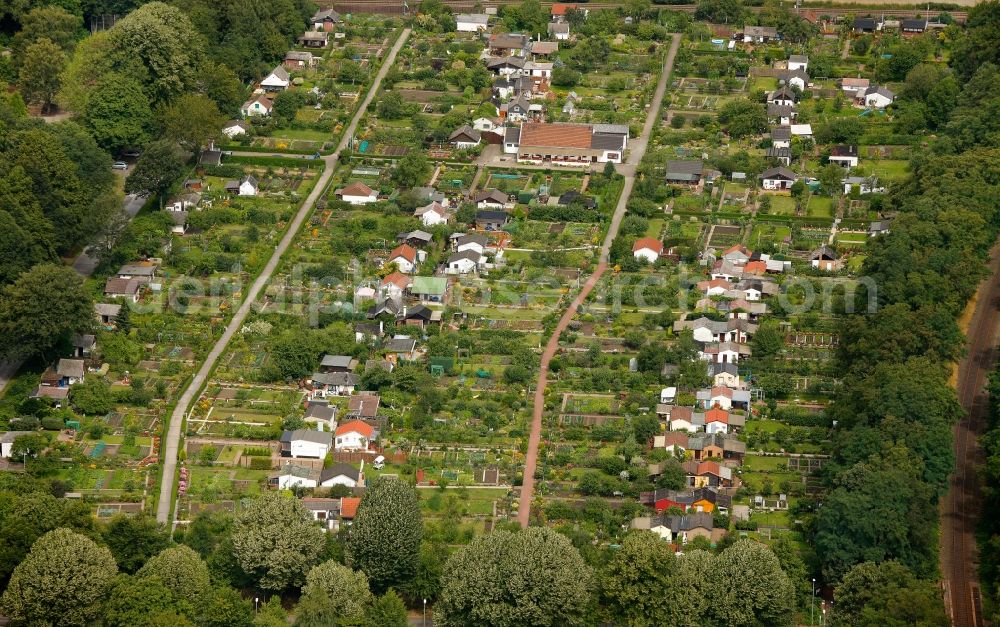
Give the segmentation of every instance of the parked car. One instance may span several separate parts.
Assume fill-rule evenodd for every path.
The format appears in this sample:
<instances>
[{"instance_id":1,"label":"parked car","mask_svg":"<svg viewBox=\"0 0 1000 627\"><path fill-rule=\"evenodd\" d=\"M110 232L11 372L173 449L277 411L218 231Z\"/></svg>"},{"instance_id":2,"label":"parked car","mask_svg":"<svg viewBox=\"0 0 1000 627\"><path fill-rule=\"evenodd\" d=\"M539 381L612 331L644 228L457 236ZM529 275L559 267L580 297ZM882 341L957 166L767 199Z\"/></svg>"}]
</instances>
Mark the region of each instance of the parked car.
<instances>
[{"instance_id":1,"label":"parked car","mask_svg":"<svg viewBox=\"0 0 1000 627\"><path fill-rule=\"evenodd\" d=\"M112 168L116 170L127 170L128 166L127 162L121 161L117 161L113 163Z\"/></svg>"}]
</instances>

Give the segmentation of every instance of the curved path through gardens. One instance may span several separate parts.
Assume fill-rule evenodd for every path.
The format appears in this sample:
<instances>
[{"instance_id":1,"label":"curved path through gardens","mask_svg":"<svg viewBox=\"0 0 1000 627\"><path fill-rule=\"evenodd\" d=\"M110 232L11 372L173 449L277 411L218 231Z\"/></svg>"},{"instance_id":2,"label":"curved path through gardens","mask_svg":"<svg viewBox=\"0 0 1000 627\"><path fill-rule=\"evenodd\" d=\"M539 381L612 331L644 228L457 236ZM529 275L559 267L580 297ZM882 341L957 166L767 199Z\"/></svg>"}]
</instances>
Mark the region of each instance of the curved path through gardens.
<instances>
[{"instance_id":1,"label":"curved path through gardens","mask_svg":"<svg viewBox=\"0 0 1000 627\"><path fill-rule=\"evenodd\" d=\"M538 454L544 411L544 399L549 365L559 346L559 338L582 304L607 269L610 248L617 233L633 188L635 171L643 156L654 127L659 121L662 102L681 40L681 34L673 34L673 39L666 57L661 75L641 135L630 141L631 146L627 160L618 170L625 175L624 185L617 206L601 249L600 259L594 271L585 282L582 289L563 314L548 341L542 354L533 407L533 415L524 472L517 519L523 528L528 526L533 498Z\"/></svg>"},{"instance_id":2,"label":"curved path through gardens","mask_svg":"<svg viewBox=\"0 0 1000 627\"><path fill-rule=\"evenodd\" d=\"M161 484L157 509L157 520L161 523L169 522L174 489L178 452L184 419L189 407L209 377L217 361L233 336L242 325L258 296L276 269L281 258L296 236L303 222L326 187L335 169L341 153L353 136L359 122L377 93L383 79L392 66L399 51L410 36L411 29L407 28L402 32L383 63L364 99L344 133L336 151L330 155L323 157L324 167L323 173L295 216L265 267L254 283L223 333L178 401L171 415L163 451Z\"/></svg>"},{"instance_id":3,"label":"curved path through gardens","mask_svg":"<svg viewBox=\"0 0 1000 627\"><path fill-rule=\"evenodd\" d=\"M991 250L990 274L980 287L975 306L967 331L968 351L959 365L957 384L958 399L966 413L953 428L955 467L949 481L949 490L942 503L940 548L941 570L944 579L946 607L954 627L979 627L985 623L978 580L978 562L976 540L976 528L980 514L981 492L979 469L985 461L977 439L985 430L989 401L984 385L997 357L996 343L1000 308L1000 243Z\"/></svg>"}]
</instances>

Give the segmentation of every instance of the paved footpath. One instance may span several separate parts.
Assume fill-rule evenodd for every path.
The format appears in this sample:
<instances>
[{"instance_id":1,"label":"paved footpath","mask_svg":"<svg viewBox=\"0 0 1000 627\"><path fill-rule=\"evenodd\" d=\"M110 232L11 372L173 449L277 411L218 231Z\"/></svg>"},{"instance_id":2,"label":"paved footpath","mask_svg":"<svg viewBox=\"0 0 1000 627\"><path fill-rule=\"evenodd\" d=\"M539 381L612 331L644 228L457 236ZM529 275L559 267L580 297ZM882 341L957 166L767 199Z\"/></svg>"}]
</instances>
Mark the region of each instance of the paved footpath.
<instances>
[{"instance_id":1,"label":"paved footpath","mask_svg":"<svg viewBox=\"0 0 1000 627\"><path fill-rule=\"evenodd\" d=\"M544 399L549 365L559 346L559 338L607 268L610 247L617 233L625 213L627 204L633 189L635 171L644 154L653 129L659 118L659 113L681 39L680 33L674 35L641 135L630 142L630 150L627 160L619 169L625 176L623 189L601 250L600 260L594 271L585 282L583 288L563 314L549 339L542 356L533 407L533 415L518 512L518 520L522 527L528 527L533 497L538 454L544 409Z\"/></svg>"},{"instance_id":2,"label":"paved footpath","mask_svg":"<svg viewBox=\"0 0 1000 627\"><path fill-rule=\"evenodd\" d=\"M282 256L292 243L305 219L324 190L336 168L341 153L347 146L364 114L378 91L382 81L392 66L398 53L410 36L412 30L408 28L403 30L381 67L364 100L346 129L336 151L330 155L323 157L325 168L323 173L299 210L262 272L255 281L225 330L180 398L170 418L162 462L163 471L157 508L157 520L162 523L169 522L180 440L185 415L194 399L210 375L215 364L233 336L242 325L257 298L277 267Z\"/></svg>"}]
</instances>

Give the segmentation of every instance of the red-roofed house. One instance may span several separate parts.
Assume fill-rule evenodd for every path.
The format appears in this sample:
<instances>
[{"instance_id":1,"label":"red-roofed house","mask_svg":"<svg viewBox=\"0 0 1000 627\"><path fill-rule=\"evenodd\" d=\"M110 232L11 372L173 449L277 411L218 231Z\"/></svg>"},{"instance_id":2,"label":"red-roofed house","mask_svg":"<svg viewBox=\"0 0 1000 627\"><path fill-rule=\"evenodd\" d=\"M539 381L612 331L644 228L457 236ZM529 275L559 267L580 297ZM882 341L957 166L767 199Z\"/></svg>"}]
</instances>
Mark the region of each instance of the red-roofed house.
<instances>
[{"instance_id":1,"label":"red-roofed house","mask_svg":"<svg viewBox=\"0 0 1000 627\"><path fill-rule=\"evenodd\" d=\"M633 249L634 258L639 259L643 259L650 263L655 263L663 252L664 248L663 243L655 238L647 237L636 239Z\"/></svg>"},{"instance_id":2,"label":"red-roofed house","mask_svg":"<svg viewBox=\"0 0 1000 627\"><path fill-rule=\"evenodd\" d=\"M714 408L704 413L705 431L710 434L719 433L728 433L729 421L729 413L719 408Z\"/></svg>"},{"instance_id":3,"label":"red-roofed house","mask_svg":"<svg viewBox=\"0 0 1000 627\"><path fill-rule=\"evenodd\" d=\"M628 138L629 130L627 125L526 122L521 125L516 144L516 149L518 162L538 165L547 164L570 166L586 166L592 163L621 163Z\"/></svg>"},{"instance_id":4,"label":"red-roofed house","mask_svg":"<svg viewBox=\"0 0 1000 627\"><path fill-rule=\"evenodd\" d=\"M698 290L707 296L722 296L733 287L730 282L720 278L698 282L696 286Z\"/></svg>"},{"instance_id":5,"label":"red-roofed house","mask_svg":"<svg viewBox=\"0 0 1000 627\"><path fill-rule=\"evenodd\" d=\"M378 193L362 182L354 182L343 188L335 191L335 195L352 205L361 205L376 202Z\"/></svg>"},{"instance_id":6,"label":"red-roofed house","mask_svg":"<svg viewBox=\"0 0 1000 627\"><path fill-rule=\"evenodd\" d=\"M412 283L412 278L400 272L396 271L386 276L380 283L379 289L383 297L388 297L399 300Z\"/></svg>"},{"instance_id":7,"label":"red-roofed house","mask_svg":"<svg viewBox=\"0 0 1000 627\"><path fill-rule=\"evenodd\" d=\"M360 420L352 420L341 425L336 429L334 446L335 450L367 450L370 444L376 439L377 433L374 427Z\"/></svg>"},{"instance_id":8,"label":"red-roofed house","mask_svg":"<svg viewBox=\"0 0 1000 627\"><path fill-rule=\"evenodd\" d=\"M680 431L670 431L662 435L653 436L653 448L664 448L670 453L682 453L687 449L688 443L688 434Z\"/></svg>"},{"instance_id":9,"label":"red-roofed house","mask_svg":"<svg viewBox=\"0 0 1000 627\"><path fill-rule=\"evenodd\" d=\"M351 521L355 518L361 499L357 497L344 497L341 499L340 510L340 515L342 520L347 521Z\"/></svg>"},{"instance_id":10,"label":"red-roofed house","mask_svg":"<svg viewBox=\"0 0 1000 627\"><path fill-rule=\"evenodd\" d=\"M736 244L725 250L721 258L740 266L750 260L750 254L747 248L741 244Z\"/></svg>"},{"instance_id":11,"label":"red-roofed house","mask_svg":"<svg viewBox=\"0 0 1000 627\"><path fill-rule=\"evenodd\" d=\"M696 469L693 478L693 487L699 488L704 487L724 487L732 485L732 469L722 466L718 462L710 461L702 461L697 463Z\"/></svg>"},{"instance_id":12,"label":"red-roofed house","mask_svg":"<svg viewBox=\"0 0 1000 627\"><path fill-rule=\"evenodd\" d=\"M569 10L582 10L585 16L586 16L588 12L587 9L581 9L579 5L570 3L554 3L551 8L551 17L556 18L565 18Z\"/></svg>"},{"instance_id":13,"label":"red-roofed house","mask_svg":"<svg viewBox=\"0 0 1000 627\"><path fill-rule=\"evenodd\" d=\"M750 274L755 275L764 275L767 271L767 266L766 261L758 260L747 262L743 269L744 275Z\"/></svg>"},{"instance_id":14,"label":"red-roofed house","mask_svg":"<svg viewBox=\"0 0 1000 627\"><path fill-rule=\"evenodd\" d=\"M395 264L400 273L412 273L415 269L417 258L417 252L413 247L407 244L402 244L391 251L386 264Z\"/></svg>"}]
</instances>

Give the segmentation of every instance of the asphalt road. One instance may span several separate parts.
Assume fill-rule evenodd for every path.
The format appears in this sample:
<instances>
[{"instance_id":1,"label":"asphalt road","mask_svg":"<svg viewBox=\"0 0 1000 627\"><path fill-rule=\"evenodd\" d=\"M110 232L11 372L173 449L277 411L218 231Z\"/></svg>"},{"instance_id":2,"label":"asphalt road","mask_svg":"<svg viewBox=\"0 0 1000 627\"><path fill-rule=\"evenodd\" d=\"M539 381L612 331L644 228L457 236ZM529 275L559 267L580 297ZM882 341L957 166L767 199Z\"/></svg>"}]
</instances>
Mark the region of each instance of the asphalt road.
<instances>
[{"instance_id":1,"label":"asphalt road","mask_svg":"<svg viewBox=\"0 0 1000 627\"><path fill-rule=\"evenodd\" d=\"M165 440L160 491L157 507L157 520L163 524L169 521L179 446L184 418L190 405L208 378L216 362L249 313L253 304L275 270L282 256L292 243L299 229L330 180L341 153L353 136L359 122L377 93L382 81L392 66L396 56L409 37L412 30L408 28L403 31L379 70L364 100L343 135L340 144L334 153L323 158L325 168L323 173L301 207L261 273L252 285L242 303L194 377L179 399L171 416Z\"/></svg>"},{"instance_id":2,"label":"asphalt road","mask_svg":"<svg viewBox=\"0 0 1000 627\"><path fill-rule=\"evenodd\" d=\"M659 113L681 39L680 34L674 34L641 136L629 141L629 153L625 163L618 168L625 176L624 186L601 250L600 260L593 273L587 278L581 291L563 314L548 341L542 355L533 406L533 414L518 512L518 520L522 527L528 527L535 483L534 475L537 467L537 461L544 410L544 399L549 365L559 346L559 337L576 314L579 308L607 269L609 251L625 213L627 204L633 189L635 168L641 161L653 129L659 118Z\"/></svg>"},{"instance_id":3,"label":"asphalt road","mask_svg":"<svg viewBox=\"0 0 1000 627\"><path fill-rule=\"evenodd\" d=\"M967 354L959 365L957 388L959 400L967 414L953 428L956 466L949 480L949 490L941 506L941 570L945 585L946 605L954 627L979 627L984 624L978 578L978 559L975 532L980 512L981 492L979 468L984 462L983 453L978 444L978 438L985 429L988 398L983 386L996 361L998 314L1000 307L1000 243L992 250L989 276L980 287L975 309L968 330Z\"/></svg>"}]
</instances>

